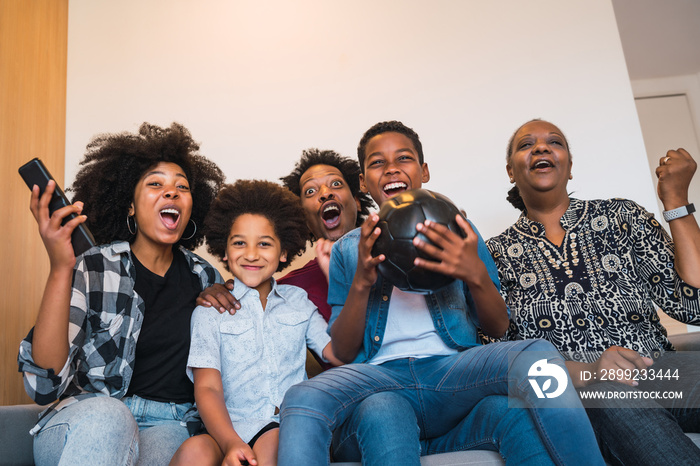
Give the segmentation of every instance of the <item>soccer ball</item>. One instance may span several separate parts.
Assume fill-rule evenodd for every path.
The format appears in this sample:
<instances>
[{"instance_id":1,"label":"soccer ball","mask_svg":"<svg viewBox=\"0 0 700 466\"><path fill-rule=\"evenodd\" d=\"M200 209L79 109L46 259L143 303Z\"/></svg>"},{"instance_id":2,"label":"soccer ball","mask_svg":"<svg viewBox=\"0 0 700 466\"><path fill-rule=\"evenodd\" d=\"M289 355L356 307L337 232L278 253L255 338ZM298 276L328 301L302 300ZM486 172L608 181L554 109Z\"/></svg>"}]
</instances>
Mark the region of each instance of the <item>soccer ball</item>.
<instances>
[{"instance_id":1,"label":"soccer ball","mask_svg":"<svg viewBox=\"0 0 700 466\"><path fill-rule=\"evenodd\" d=\"M454 204L446 197L438 193L422 189L414 189L405 191L385 201L380 207L378 227L382 230L372 249L372 256L384 254L386 259L378 265L378 269L384 278L403 291L429 293L452 283L454 278L438 273L429 271L414 265L414 258L419 257L429 260L435 260L413 246L413 238L417 236L427 242L431 243L424 235L416 230L416 224L429 220L444 225L464 238L466 235L456 223L455 216L460 213Z\"/></svg>"}]
</instances>

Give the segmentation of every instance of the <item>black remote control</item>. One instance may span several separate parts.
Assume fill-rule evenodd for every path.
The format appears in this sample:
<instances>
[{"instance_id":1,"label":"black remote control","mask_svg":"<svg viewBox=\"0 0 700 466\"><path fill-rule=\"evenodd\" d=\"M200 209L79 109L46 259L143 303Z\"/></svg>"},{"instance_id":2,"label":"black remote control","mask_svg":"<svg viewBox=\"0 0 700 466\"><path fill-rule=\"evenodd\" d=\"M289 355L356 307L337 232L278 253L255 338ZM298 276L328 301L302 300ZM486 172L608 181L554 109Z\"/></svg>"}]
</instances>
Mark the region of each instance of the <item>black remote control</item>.
<instances>
[{"instance_id":1,"label":"black remote control","mask_svg":"<svg viewBox=\"0 0 700 466\"><path fill-rule=\"evenodd\" d=\"M34 158L19 168L19 173L22 177L27 185L31 190L34 185L39 186L41 196L46 188L48 181L53 179L50 173L40 159ZM81 224L73 231L71 239L75 255L78 256L95 245L95 241L93 236L85 224ZM52 215L54 211L70 204L70 203L57 183L49 205L49 214ZM76 214L71 214L63 220L62 224L76 217Z\"/></svg>"}]
</instances>

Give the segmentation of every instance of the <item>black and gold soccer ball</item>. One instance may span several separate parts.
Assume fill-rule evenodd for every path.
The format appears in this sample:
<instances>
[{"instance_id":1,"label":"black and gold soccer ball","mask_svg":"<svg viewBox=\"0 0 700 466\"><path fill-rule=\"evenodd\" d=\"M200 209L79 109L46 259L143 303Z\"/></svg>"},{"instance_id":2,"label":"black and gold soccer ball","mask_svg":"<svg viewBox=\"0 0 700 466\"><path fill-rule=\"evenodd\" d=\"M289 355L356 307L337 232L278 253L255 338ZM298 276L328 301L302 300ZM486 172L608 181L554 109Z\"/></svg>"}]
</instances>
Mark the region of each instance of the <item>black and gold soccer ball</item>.
<instances>
[{"instance_id":1,"label":"black and gold soccer ball","mask_svg":"<svg viewBox=\"0 0 700 466\"><path fill-rule=\"evenodd\" d=\"M384 254L386 259L378 265L378 269L382 276L399 289L410 292L429 293L448 285L453 282L454 278L438 273L425 270L414 265L414 259L418 257L435 260L417 249L413 244L413 237L418 236L426 242L430 242L425 236L416 230L416 224L429 220L444 225L464 238L466 235L454 219L460 212L450 199L438 193L423 189L414 189L405 191L385 201L380 207L378 227L382 230L372 249L372 256Z\"/></svg>"}]
</instances>

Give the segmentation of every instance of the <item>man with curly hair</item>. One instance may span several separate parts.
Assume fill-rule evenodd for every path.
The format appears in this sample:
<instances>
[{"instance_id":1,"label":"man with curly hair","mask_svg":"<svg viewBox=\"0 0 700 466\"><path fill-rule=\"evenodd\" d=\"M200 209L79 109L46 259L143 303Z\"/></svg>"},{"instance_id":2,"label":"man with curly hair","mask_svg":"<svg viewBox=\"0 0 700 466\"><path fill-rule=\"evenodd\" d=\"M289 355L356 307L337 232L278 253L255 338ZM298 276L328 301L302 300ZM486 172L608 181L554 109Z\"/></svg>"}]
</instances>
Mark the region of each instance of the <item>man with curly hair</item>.
<instances>
[{"instance_id":1,"label":"man with curly hair","mask_svg":"<svg viewBox=\"0 0 700 466\"><path fill-rule=\"evenodd\" d=\"M335 241L350 230L361 225L373 204L369 195L361 191L359 181L360 167L354 159L344 157L334 151L312 148L304 151L290 174L281 178L282 182L288 189L301 198L312 240L325 239Z\"/></svg>"},{"instance_id":2,"label":"man with curly hair","mask_svg":"<svg viewBox=\"0 0 700 466\"><path fill-rule=\"evenodd\" d=\"M310 235L310 240L316 243L316 257L301 268L291 272L281 279L280 282L296 285L306 290L326 320L330 319L331 310L327 303L328 283L328 268L332 244L346 233L362 224L373 204L369 196L360 190L359 181L360 167L355 160L343 157L335 151L330 150L308 149L303 152L302 156L291 173L281 179L286 187L295 194L300 197Z\"/></svg>"}]
</instances>

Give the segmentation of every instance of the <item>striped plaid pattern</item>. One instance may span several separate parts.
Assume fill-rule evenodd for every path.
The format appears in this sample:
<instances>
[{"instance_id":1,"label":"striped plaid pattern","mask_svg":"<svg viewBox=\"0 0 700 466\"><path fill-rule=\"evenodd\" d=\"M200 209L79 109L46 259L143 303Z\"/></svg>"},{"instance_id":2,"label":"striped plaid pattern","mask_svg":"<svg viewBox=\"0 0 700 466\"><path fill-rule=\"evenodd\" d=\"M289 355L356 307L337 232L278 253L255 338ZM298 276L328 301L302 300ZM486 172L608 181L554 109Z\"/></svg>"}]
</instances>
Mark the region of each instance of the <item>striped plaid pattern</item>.
<instances>
[{"instance_id":1,"label":"striped plaid pattern","mask_svg":"<svg viewBox=\"0 0 700 466\"><path fill-rule=\"evenodd\" d=\"M58 402L42 413L41 422L31 431L36 434L55 412L77 400L101 394L121 398L126 394L133 372L135 350L144 315L144 304L142 299L134 290L134 265L132 261L129 242L115 242L90 249L78 258L74 271L70 311L69 334L70 346L68 359L59 373L41 368L34 363L32 356L32 343L33 329L21 343L18 357L19 371L24 372L24 383L27 394L39 404L47 404L59 398ZM187 250L180 248L192 270L200 279L202 289L223 280L216 269L197 255Z\"/></svg>"}]
</instances>

